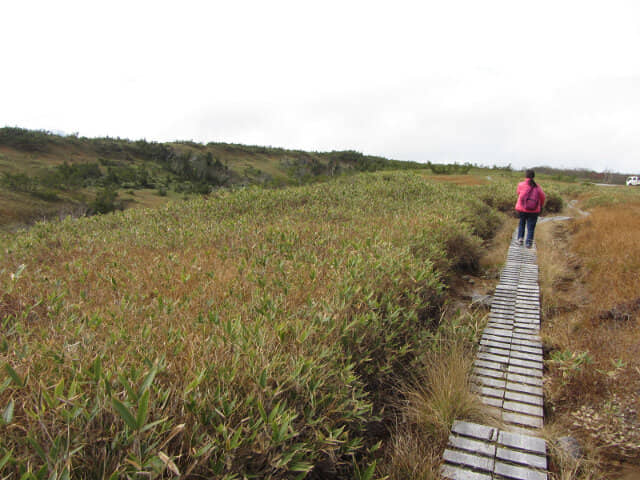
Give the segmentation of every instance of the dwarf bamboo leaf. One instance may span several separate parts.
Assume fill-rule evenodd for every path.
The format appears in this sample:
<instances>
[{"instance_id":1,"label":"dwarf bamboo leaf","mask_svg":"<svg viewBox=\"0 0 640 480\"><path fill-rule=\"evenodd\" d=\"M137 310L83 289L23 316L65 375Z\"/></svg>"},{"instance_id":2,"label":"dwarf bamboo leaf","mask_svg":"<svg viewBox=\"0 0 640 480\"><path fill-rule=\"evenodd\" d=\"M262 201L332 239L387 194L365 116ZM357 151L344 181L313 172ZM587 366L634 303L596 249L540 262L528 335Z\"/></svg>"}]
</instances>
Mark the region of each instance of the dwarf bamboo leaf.
<instances>
[{"instance_id":1,"label":"dwarf bamboo leaf","mask_svg":"<svg viewBox=\"0 0 640 480\"><path fill-rule=\"evenodd\" d=\"M27 436L27 440L34 450L43 461L47 462L47 456L44 450L40 445L32 436Z\"/></svg>"},{"instance_id":2,"label":"dwarf bamboo leaf","mask_svg":"<svg viewBox=\"0 0 640 480\"><path fill-rule=\"evenodd\" d=\"M14 401L15 400L11 399L8 404L3 413L2 416L3 423L7 425L11 423L13 419L14 409Z\"/></svg>"},{"instance_id":3,"label":"dwarf bamboo leaf","mask_svg":"<svg viewBox=\"0 0 640 480\"><path fill-rule=\"evenodd\" d=\"M61 378L56 387L54 391L54 397L57 398L61 398L64 392L64 378Z\"/></svg>"},{"instance_id":4,"label":"dwarf bamboo leaf","mask_svg":"<svg viewBox=\"0 0 640 480\"><path fill-rule=\"evenodd\" d=\"M360 471L357 467L355 472L355 476L357 480L370 480L373 478L375 471L376 465L376 461L374 460L364 471Z\"/></svg>"},{"instance_id":5,"label":"dwarf bamboo leaf","mask_svg":"<svg viewBox=\"0 0 640 480\"><path fill-rule=\"evenodd\" d=\"M10 377L16 385L20 388L24 387L24 381L18 373L7 363L5 363L5 370Z\"/></svg>"},{"instance_id":6,"label":"dwarf bamboo leaf","mask_svg":"<svg viewBox=\"0 0 640 480\"><path fill-rule=\"evenodd\" d=\"M150 393L148 389L146 389L139 399L138 404L138 408L136 420L137 429L140 430L144 426L146 422L148 417L149 407L149 399Z\"/></svg>"},{"instance_id":7,"label":"dwarf bamboo leaf","mask_svg":"<svg viewBox=\"0 0 640 480\"><path fill-rule=\"evenodd\" d=\"M138 394L133 388L127 378L123 375L119 375L118 377L123 386L127 392L129 400L130 401L134 403L138 402Z\"/></svg>"},{"instance_id":8,"label":"dwarf bamboo leaf","mask_svg":"<svg viewBox=\"0 0 640 480\"><path fill-rule=\"evenodd\" d=\"M142 395L149 388L153 381L158 371L158 367L156 363L150 371L146 376L141 385L138 392L138 396Z\"/></svg>"},{"instance_id":9,"label":"dwarf bamboo leaf","mask_svg":"<svg viewBox=\"0 0 640 480\"><path fill-rule=\"evenodd\" d=\"M125 422L128 427L132 430L137 430L137 423L136 419L127 407L121 402L115 398L112 398L112 404L115 409Z\"/></svg>"},{"instance_id":10,"label":"dwarf bamboo leaf","mask_svg":"<svg viewBox=\"0 0 640 480\"><path fill-rule=\"evenodd\" d=\"M168 420L167 419L166 417L149 423L145 425L141 428L140 433L143 433L154 428L155 427L164 423Z\"/></svg>"},{"instance_id":11,"label":"dwarf bamboo leaf","mask_svg":"<svg viewBox=\"0 0 640 480\"><path fill-rule=\"evenodd\" d=\"M313 468L314 467L311 463L303 461L297 461L290 464L288 468L290 471L297 472L302 472L306 473L310 472Z\"/></svg>"},{"instance_id":12,"label":"dwarf bamboo leaf","mask_svg":"<svg viewBox=\"0 0 640 480\"><path fill-rule=\"evenodd\" d=\"M259 378L259 384L262 389L266 388L267 373L267 369L266 368L262 370L262 371Z\"/></svg>"},{"instance_id":13,"label":"dwarf bamboo leaf","mask_svg":"<svg viewBox=\"0 0 640 480\"><path fill-rule=\"evenodd\" d=\"M0 471L2 470L7 463L8 463L10 459L11 461L13 450L10 450L10 451L6 453L2 459L0 459Z\"/></svg>"}]
</instances>

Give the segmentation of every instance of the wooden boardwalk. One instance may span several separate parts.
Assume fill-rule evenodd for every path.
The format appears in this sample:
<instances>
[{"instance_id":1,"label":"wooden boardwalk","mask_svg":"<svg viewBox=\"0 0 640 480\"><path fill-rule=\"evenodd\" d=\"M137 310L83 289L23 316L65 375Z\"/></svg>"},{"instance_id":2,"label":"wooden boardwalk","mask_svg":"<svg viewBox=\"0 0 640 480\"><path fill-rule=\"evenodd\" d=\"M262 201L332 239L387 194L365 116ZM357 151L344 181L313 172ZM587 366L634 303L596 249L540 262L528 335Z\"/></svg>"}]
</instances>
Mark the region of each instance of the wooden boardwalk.
<instances>
[{"instance_id":1,"label":"wooden boardwalk","mask_svg":"<svg viewBox=\"0 0 640 480\"><path fill-rule=\"evenodd\" d=\"M493 298L488 323L483 333L474 365L473 377L474 387L485 403L496 409L505 427L501 429L460 421L454 423L448 445L443 456L442 476L454 480L485 480L502 479L525 480L548 480L545 441L535 435L543 425L543 398L542 385L543 353L539 335L540 313L537 258L535 247L528 249L515 243L515 234L508 251L507 260Z\"/></svg>"}]
</instances>

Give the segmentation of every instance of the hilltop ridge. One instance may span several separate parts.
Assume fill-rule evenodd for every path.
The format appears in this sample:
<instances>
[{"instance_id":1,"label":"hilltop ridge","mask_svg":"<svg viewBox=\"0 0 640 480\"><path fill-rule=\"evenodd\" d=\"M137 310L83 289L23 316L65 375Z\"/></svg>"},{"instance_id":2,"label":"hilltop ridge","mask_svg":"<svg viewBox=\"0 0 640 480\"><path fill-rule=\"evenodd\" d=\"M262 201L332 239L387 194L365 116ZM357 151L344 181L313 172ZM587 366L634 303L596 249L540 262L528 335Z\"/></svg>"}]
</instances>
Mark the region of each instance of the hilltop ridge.
<instances>
[{"instance_id":1,"label":"hilltop ridge","mask_svg":"<svg viewBox=\"0 0 640 480\"><path fill-rule=\"evenodd\" d=\"M300 185L354 172L429 168L425 164L394 160L353 151L310 152L280 148L222 143L201 144L192 141L156 142L106 137L94 138L62 135L13 127L0 128L0 199L0 226L66 213L102 213L135 205L153 206L163 203L166 198L195 194L207 194L218 188L257 185L273 188L290 185Z\"/></svg>"}]
</instances>

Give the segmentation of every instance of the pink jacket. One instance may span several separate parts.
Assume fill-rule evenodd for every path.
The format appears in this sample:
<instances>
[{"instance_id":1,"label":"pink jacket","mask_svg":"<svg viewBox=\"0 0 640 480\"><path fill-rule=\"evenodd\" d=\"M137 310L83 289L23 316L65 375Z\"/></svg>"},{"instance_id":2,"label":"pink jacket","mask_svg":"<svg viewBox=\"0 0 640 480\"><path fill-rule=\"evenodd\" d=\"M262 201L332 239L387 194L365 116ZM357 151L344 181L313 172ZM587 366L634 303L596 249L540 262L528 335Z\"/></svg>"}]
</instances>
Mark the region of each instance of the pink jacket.
<instances>
[{"instance_id":1,"label":"pink jacket","mask_svg":"<svg viewBox=\"0 0 640 480\"><path fill-rule=\"evenodd\" d=\"M545 202L546 197L542 189L538 183L536 187L539 190L539 200L537 209L530 210L526 209L524 205L524 199L526 198L530 188L529 181L530 180L526 179L519 183L517 189L518 198L515 206L515 210L519 212L535 213L539 213Z\"/></svg>"}]
</instances>

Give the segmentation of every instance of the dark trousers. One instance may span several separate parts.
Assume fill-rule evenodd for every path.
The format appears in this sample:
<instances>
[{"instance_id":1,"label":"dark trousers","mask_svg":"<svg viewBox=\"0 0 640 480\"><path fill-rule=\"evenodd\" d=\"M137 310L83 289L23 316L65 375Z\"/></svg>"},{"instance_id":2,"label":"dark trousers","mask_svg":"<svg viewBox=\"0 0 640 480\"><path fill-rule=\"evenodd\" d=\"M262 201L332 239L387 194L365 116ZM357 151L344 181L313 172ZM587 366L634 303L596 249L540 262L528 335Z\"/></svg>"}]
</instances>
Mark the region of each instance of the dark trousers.
<instances>
[{"instance_id":1,"label":"dark trousers","mask_svg":"<svg viewBox=\"0 0 640 480\"><path fill-rule=\"evenodd\" d=\"M519 212L518 239L523 239L525 232L525 224L526 226L527 235L526 240L526 245L531 246L533 242L535 228L539 214L537 213Z\"/></svg>"}]
</instances>

